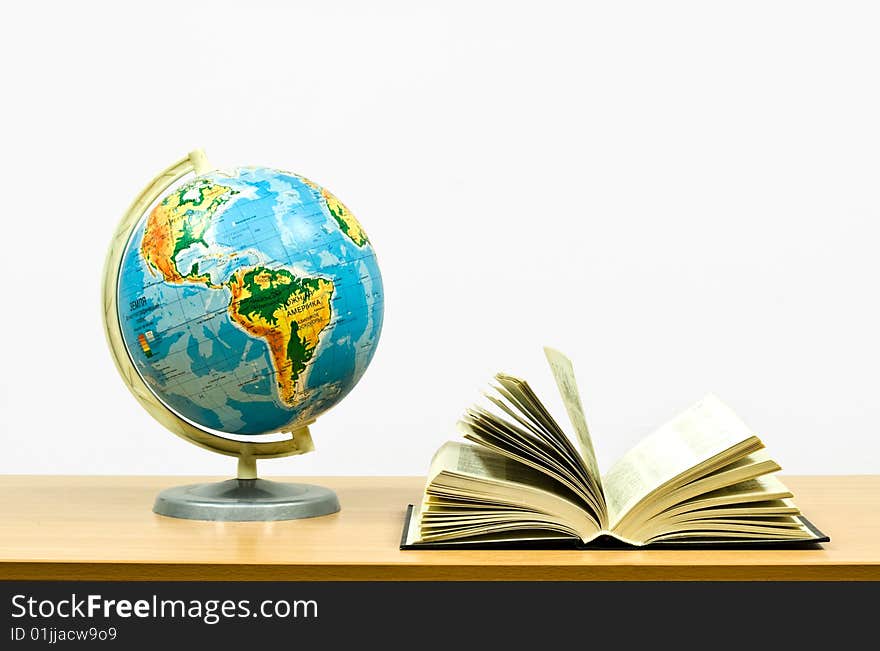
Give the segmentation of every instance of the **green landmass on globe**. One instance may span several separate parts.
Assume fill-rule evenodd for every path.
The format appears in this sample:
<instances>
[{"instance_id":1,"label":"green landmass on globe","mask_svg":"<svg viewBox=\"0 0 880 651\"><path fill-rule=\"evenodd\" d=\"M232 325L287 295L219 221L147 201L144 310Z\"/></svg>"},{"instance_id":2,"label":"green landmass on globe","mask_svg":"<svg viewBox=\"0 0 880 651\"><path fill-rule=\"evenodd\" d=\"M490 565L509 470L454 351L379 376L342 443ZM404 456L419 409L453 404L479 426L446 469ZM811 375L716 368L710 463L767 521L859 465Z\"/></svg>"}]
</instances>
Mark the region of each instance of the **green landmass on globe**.
<instances>
[{"instance_id":1,"label":"green landmass on globe","mask_svg":"<svg viewBox=\"0 0 880 651\"><path fill-rule=\"evenodd\" d=\"M232 318L251 334L265 339L269 346L277 375L281 401L294 407L299 399L296 385L319 343L319 335L329 323L331 318L330 302L334 287L331 281L320 278L298 278L286 269L273 270L261 267L238 270L228 283L233 293L229 308Z\"/></svg>"}]
</instances>

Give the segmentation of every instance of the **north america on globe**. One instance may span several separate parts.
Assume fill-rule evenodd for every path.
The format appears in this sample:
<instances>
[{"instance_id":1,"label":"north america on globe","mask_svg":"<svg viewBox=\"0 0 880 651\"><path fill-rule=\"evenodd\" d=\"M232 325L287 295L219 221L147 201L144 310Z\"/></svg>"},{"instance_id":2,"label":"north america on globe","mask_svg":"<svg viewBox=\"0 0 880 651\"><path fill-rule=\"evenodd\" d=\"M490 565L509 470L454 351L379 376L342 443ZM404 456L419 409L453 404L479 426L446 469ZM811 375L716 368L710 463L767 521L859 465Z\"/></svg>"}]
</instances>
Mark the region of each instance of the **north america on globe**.
<instances>
[{"instance_id":1,"label":"north america on globe","mask_svg":"<svg viewBox=\"0 0 880 651\"><path fill-rule=\"evenodd\" d=\"M331 192L301 176L266 168L241 168L229 173L211 172L182 185L163 198L134 230L122 259L118 292L119 318L129 356L150 388L166 405L191 422L209 429L236 434L258 434L288 429L312 419L341 400L352 389L372 359L383 321L383 293L381 276L371 244L359 222Z\"/></svg>"}]
</instances>

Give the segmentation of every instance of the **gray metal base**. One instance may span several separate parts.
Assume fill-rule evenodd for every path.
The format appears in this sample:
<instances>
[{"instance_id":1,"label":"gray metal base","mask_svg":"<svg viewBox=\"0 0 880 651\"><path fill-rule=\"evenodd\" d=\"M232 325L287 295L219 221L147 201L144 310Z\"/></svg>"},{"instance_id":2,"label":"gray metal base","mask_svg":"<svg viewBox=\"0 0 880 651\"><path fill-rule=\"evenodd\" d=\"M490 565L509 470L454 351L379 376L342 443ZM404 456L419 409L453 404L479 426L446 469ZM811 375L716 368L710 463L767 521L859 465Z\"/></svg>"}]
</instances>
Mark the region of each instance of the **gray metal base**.
<instances>
[{"instance_id":1,"label":"gray metal base","mask_svg":"<svg viewBox=\"0 0 880 651\"><path fill-rule=\"evenodd\" d=\"M220 482L185 485L166 489L157 496L153 509L155 513L166 516L186 519L220 521L271 521L307 518L331 514L341 510L337 495L330 489L314 485L275 482L261 479L233 479Z\"/></svg>"}]
</instances>

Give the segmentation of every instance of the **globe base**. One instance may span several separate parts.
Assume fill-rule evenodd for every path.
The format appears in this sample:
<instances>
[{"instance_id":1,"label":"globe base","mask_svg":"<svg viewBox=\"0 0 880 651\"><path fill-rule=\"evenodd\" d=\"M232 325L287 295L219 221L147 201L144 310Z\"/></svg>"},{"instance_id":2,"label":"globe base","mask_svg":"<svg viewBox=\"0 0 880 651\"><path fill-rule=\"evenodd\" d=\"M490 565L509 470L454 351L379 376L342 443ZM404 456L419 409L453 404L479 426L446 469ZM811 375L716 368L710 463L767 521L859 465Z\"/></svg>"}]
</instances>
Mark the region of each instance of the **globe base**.
<instances>
[{"instance_id":1,"label":"globe base","mask_svg":"<svg viewBox=\"0 0 880 651\"><path fill-rule=\"evenodd\" d=\"M277 482L261 479L233 479L226 481L178 486L164 490L157 496L153 510L157 514L170 517L195 520L218 521L274 521L308 518L337 513L341 508L334 490L315 485Z\"/></svg>"}]
</instances>

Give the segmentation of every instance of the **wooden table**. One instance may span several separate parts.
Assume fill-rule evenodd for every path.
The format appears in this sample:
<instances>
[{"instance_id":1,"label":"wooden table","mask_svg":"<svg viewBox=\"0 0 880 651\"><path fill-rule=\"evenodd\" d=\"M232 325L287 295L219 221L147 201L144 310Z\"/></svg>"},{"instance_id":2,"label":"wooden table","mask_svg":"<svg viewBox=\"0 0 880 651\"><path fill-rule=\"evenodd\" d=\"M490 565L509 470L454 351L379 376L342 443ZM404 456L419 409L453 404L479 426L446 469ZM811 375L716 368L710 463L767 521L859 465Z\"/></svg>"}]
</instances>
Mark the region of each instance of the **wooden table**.
<instances>
[{"instance_id":1,"label":"wooden table","mask_svg":"<svg viewBox=\"0 0 880 651\"><path fill-rule=\"evenodd\" d=\"M79 580L705 580L880 580L880 476L785 477L805 515L833 539L820 550L637 551L400 551L398 547L406 505L419 499L423 479L408 477L334 477L299 479L335 488L343 506L341 513L316 519L268 523L223 523L180 520L155 515L150 508L157 492L169 486L204 480L184 477L0 476L0 579Z\"/></svg>"}]
</instances>

